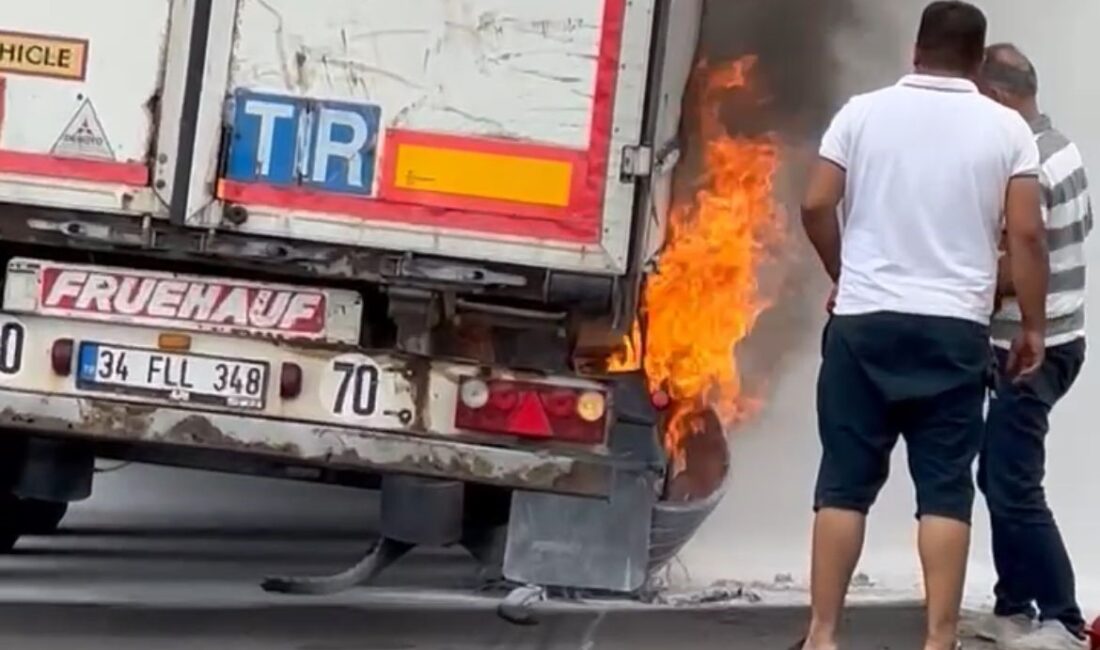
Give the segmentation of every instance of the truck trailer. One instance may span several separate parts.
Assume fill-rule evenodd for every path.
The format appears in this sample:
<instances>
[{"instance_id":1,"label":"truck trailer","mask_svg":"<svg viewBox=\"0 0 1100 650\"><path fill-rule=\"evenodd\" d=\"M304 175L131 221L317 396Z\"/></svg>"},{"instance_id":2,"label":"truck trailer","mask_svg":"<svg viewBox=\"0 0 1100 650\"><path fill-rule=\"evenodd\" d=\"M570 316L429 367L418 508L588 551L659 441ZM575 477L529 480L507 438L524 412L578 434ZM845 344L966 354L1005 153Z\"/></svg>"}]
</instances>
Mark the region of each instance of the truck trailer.
<instances>
[{"instance_id":1,"label":"truck trailer","mask_svg":"<svg viewBox=\"0 0 1100 650\"><path fill-rule=\"evenodd\" d=\"M712 508L718 493L697 503L671 503L659 409L641 372L609 372L605 364L638 319L641 291L666 238L683 98L695 56L703 0L72 0L13 4L0 13L0 255L4 270L0 324L0 545L55 529L69 504L91 495L96 457L381 489L381 539L361 564L338 576L269 579L270 590L317 593L364 583L416 545L465 545L501 584L639 594Z\"/></svg>"}]
</instances>

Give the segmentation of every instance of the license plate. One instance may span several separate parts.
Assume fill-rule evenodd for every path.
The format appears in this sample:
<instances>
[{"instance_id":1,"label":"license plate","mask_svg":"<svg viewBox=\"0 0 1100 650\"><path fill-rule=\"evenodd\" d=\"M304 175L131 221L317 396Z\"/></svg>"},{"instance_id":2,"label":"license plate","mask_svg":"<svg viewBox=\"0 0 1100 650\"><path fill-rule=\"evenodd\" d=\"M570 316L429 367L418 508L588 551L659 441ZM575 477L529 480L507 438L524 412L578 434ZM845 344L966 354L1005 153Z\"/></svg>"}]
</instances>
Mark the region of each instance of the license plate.
<instances>
[{"instance_id":1,"label":"license plate","mask_svg":"<svg viewBox=\"0 0 1100 650\"><path fill-rule=\"evenodd\" d=\"M175 353L86 342L80 346L77 384L80 389L156 398L179 402L263 410L268 379L268 363L203 355Z\"/></svg>"}]
</instances>

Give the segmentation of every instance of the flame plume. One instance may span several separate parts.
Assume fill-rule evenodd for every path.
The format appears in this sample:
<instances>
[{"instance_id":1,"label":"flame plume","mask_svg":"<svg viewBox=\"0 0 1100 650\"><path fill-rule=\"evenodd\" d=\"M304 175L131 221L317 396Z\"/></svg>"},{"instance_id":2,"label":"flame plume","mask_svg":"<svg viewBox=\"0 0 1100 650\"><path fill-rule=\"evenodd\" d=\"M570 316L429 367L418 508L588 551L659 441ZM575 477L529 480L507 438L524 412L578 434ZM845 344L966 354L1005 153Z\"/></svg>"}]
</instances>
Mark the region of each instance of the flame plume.
<instances>
[{"instance_id":1,"label":"flame plume","mask_svg":"<svg viewBox=\"0 0 1100 650\"><path fill-rule=\"evenodd\" d=\"M724 426L732 426L754 411L754 402L745 395L735 356L737 347L750 333L767 302L760 294L757 278L770 246L783 236L786 221L773 195L773 184L779 165L778 143L772 135L749 137L730 134L723 123L723 109L727 101L753 100L750 75L756 59L749 57L711 68L705 61L696 70L693 104L700 110L695 120L703 142L702 168L692 200L675 204L671 209L667 243L660 256L658 272L649 278L645 291L643 317L610 364L615 369L644 368L652 390L663 390L672 399L665 436L666 449L682 471L684 444L700 420L693 416L703 409L713 408Z\"/></svg>"}]
</instances>

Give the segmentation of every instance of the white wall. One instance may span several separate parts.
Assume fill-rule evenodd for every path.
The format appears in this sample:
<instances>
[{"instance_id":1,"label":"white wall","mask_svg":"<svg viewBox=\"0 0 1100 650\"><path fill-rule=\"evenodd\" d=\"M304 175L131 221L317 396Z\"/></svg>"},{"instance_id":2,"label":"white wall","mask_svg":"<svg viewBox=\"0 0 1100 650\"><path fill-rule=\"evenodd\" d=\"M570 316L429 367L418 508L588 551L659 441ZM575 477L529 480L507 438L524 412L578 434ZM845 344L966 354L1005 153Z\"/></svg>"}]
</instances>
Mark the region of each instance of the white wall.
<instances>
[{"instance_id":1,"label":"white wall","mask_svg":"<svg viewBox=\"0 0 1100 650\"><path fill-rule=\"evenodd\" d=\"M796 358L778 379L770 411L757 423L734 434L735 479L729 496L683 557L694 583L725 579L772 582L777 574L789 574L800 584L808 574L810 503L819 450L816 436L813 387L817 369L818 339L810 335L796 345ZM1043 105L1061 129L1080 144L1095 179L1100 179L1100 84L1094 40L1100 25L1100 3L1095 0L978 0L990 16L992 41L1014 40L1034 59L1041 76ZM1100 416L1094 401L1100 392L1100 359L1087 364L1074 390L1055 410L1049 448L1049 493L1076 564L1082 601L1088 611L1100 614ZM917 593L919 582L914 547L913 496L901 451L894 461L894 474L873 514L869 540L861 570L880 585L879 594ZM882 35L848 35L855 40L839 44L854 56L870 56L867 43L876 42L877 62L853 60L850 65L864 79L850 80L852 89L868 88L865 70L904 64L924 1L892 0L894 15L881 29L899 28L904 37L898 52L882 52ZM984 501L978 503L968 600L973 604L986 602L992 579ZM1090 300L1100 306L1100 246L1091 242ZM1089 328L1094 341L1100 341L1100 310L1096 309ZM873 0L861 0L869 7L879 4Z\"/></svg>"}]
</instances>

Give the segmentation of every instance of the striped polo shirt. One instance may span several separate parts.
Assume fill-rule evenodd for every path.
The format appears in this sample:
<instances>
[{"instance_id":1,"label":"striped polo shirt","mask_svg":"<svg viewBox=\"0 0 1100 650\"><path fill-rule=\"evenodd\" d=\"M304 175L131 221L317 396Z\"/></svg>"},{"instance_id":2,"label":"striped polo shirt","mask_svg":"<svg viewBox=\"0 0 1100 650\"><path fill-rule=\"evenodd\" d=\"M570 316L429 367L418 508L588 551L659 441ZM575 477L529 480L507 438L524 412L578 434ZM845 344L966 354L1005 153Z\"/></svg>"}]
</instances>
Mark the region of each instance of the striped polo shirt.
<instances>
[{"instance_id":1,"label":"striped polo shirt","mask_svg":"<svg viewBox=\"0 0 1100 650\"><path fill-rule=\"evenodd\" d=\"M1048 347L1069 343L1085 336L1085 307L1086 263L1084 243L1093 226L1093 216L1086 171L1080 151L1072 142L1054 127L1049 117L1042 116L1030 124L1036 137L1041 159L1042 210L1047 233L1051 272L1047 306L1048 325L1046 343ZM1007 348L1021 329L1021 314L1018 303L1010 298L993 318L991 329L994 345Z\"/></svg>"}]
</instances>

